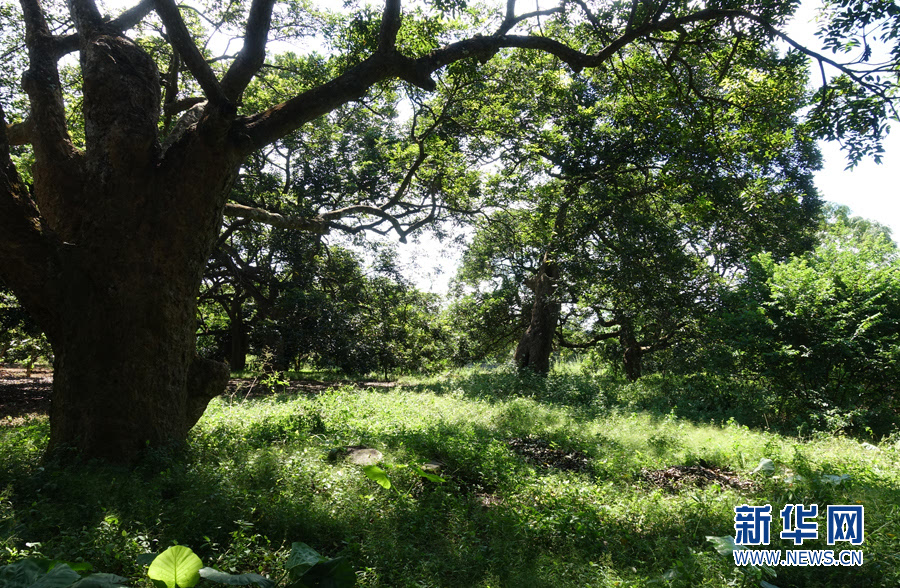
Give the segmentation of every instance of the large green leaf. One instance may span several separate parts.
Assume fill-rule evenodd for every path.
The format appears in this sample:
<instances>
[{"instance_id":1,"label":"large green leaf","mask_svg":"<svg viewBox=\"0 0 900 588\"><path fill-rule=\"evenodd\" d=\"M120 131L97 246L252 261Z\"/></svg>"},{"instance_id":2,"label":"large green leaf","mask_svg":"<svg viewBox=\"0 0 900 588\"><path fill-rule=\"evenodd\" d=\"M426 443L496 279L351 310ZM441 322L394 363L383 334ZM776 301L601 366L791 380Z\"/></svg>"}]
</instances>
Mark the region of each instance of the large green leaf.
<instances>
[{"instance_id":1,"label":"large green leaf","mask_svg":"<svg viewBox=\"0 0 900 588\"><path fill-rule=\"evenodd\" d=\"M420 467L416 467L415 469L418 474L428 480L435 483L443 483L447 481L440 476L429 472Z\"/></svg>"},{"instance_id":2,"label":"large green leaf","mask_svg":"<svg viewBox=\"0 0 900 588\"><path fill-rule=\"evenodd\" d=\"M124 588L129 579L117 575L105 573L95 573L83 578L74 584L72 588Z\"/></svg>"},{"instance_id":3,"label":"large green leaf","mask_svg":"<svg viewBox=\"0 0 900 588\"><path fill-rule=\"evenodd\" d=\"M237 575L227 573L208 567L204 567L199 572L201 577L216 583L235 586L242 586L254 584L262 588L274 588L275 582L258 574L252 573L248 573Z\"/></svg>"},{"instance_id":4,"label":"large green leaf","mask_svg":"<svg viewBox=\"0 0 900 588\"><path fill-rule=\"evenodd\" d=\"M731 556L733 551L738 550L747 549L743 546L735 543L734 537L730 536L706 536L707 541L711 542L720 555Z\"/></svg>"},{"instance_id":5,"label":"large green leaf","mask_svg":"<svg viewBox=\"0 0 900 588\"><path fill-rule=\"evenodd\" d=\"M291 553L285 565L287 571L294 580L298 579L306 573L310 568L323 561L328 560L306 544L301 542L293 542Z\"/></svg>"},{"instance_id":6,"label":"large green leaf","mask_svg":"<svg viewBox=\"0 0 900 588\"><path fill-rule=\"evenodd\" d=\"M371 465L363 468L365 475L370 479L374 481L386 489L391 489L391 483L385 471L375 465Z\"/></svg>"},{"instance_id":7,"label":"large green leaf","mask_svg":"<svg viewBox=\"0 0 900 588\"><path fill-rule=\"evenodd\" d=\"M92 571L92 564L85 562L74 562L51 559L36 559L35 561L43 568L45 572L48 572L60 564L64 564L79 574Z\"/></svg>"},{"instance_id":8,"label":"large green leaf","mask_svg":"<svg viewBox=\"0 0 900 588\"><path fill-rule=\"evenodd\" d=\"M0 586L7 588L27 588L34 584L40 576L44 574L45 570L36 562L30 559L26 559L15 563L0 567Z\"/></svg>"},{"instance_id":9,"label":"large green leaf","mask_svg":"<svg viewBox=\"0 0 900 588\"><path fill-rule=\"evenodd\" d=\"M52 568L49 572L41 577L31 585L31 588L66 588L79 580L80 576L66 564L58 564Z\"/></svg>"},{"instance_id":10,"label":"large green leaf","mask_svg":"<svg viewBox=\"0 0 900 588\"><path fill-rule=\"evenodd\" d=\"M191 549L184 546L175 545L169 548L154 559L148 570L148 576L153 580L165 583L167 588L191 588L199 582L200 578L199 572L203 565L201 560Z\"/></svg>"},{"instance_id":11,"label":"large green leaf","mask_svg":"<svg viewBox=\"0 0 900 588\"><path fill-rule=\"evenodd\" d=\"M83 570L89 570L91 565L83 563L69 564L58 560L38 559L27 559L0 568L0 588L65 588L76 585L80 588L111 588L115 586L121 586L127 579L107 574L94 574L83 579L73 567Z\"/></svg>"}]
</instances>

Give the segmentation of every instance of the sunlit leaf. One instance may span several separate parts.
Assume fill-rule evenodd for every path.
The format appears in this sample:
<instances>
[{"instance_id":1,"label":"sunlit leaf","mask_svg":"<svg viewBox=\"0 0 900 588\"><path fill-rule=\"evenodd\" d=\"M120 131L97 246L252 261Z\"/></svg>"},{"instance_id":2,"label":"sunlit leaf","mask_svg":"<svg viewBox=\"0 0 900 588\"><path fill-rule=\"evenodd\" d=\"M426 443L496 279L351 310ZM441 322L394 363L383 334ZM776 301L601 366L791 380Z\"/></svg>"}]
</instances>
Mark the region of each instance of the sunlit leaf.
<instances>
[{"instance_id":1,"label":"sunlit leaf","mask_svg":"<svg viewBox=\"0 0 900 588\"><path fill-rule=\"evenodd\" d=\"M199 582L200 578L199 572L203 565L199 557L188 547L177 545L169 548L163 552L153 561L148 570L148 576L153 580L165 583L168 588L191 588Z\"/></svg>"}]
</instances>

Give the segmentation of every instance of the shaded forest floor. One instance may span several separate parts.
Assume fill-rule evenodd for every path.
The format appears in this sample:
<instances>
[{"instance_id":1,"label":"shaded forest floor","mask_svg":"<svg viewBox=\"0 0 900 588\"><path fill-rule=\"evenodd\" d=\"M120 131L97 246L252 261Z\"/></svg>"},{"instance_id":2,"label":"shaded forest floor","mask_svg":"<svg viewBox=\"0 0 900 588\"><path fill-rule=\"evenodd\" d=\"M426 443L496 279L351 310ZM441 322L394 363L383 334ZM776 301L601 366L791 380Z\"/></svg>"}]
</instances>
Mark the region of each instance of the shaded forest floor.
<instances>
[{"instance_id":1,"label":"shaded forest floor","mask_svg":"<svg viewBox=\"0 0 900 588\"><path fill-rule=\"evenodd\" d=\"M49 409L49 405L52 382L52 370L45 367L34 368L30 377L25 376L27 372L25 368L0 365L0 426L12 426L21 424L30 417L45 415Z\"/></svg>"},{"instance_id":2,"label":"shaded forest floor","mask_svg":"<svg viewBox=\"0 0 900 588\"><path fill-rule=\"evenodd\" d=\"M47 416L49 409L52 385L52 369L44 366L34 368L29 377L24 367L0 365L0 426L13 426L21 424L31 417ZM266 385L263 377L236 377L230 379L223 396L230 400L256 398L273 394L277 391ZM291 394L307 394L320 392L346 384L344 380L334 380L303 378L291 378L287 384L278 387L277 392ZM388 388L394 386L393 382L358 380L350 383L361 388Z\"/></svg>"},{"instance_id":3,"label":"shaded forest floor","mask_svg":"<svg viewBox=\"0 0 900 588\"><path fill-rule=\"evenodd\" d=\"M900 446L897 436L868 441L822 430L799 438L745 425L727 415L740 409L734 402L689 404L677 381L649 379L637 386L577 373L556 373L546 380L521 378L503 369L490 372L466 371L429 378L402 378L395 386L348 384L332 387L319 380L296 382L276 392L251 390L247 379L236 382L233 392L214 400L182 450L152 453L132 471L87 464L76 467L40 461L48 433L47 418L35 413L0 429L0 565L29 556L91 562L95 571L121 573L132 586L151 588L139 556L178 543L192 547L207 565L231 573L253 572L279 577L293 541L303 541L327 557L346 557L360 586L526 588L591 586L834 587L896 586L900 581ZM755 567L736 568L730 555L717 551L734 533L734 507L741 505L772 505L771 549L862 549L862 567L775 567L772 574ZM826 545L826 505L864 505L866 538L862 546ZM779 538L781 509L788 504L819 505L818 536L799 547ZM379 476L351 457L361 450L378 461Z\"/></svg>"}]
</instances>

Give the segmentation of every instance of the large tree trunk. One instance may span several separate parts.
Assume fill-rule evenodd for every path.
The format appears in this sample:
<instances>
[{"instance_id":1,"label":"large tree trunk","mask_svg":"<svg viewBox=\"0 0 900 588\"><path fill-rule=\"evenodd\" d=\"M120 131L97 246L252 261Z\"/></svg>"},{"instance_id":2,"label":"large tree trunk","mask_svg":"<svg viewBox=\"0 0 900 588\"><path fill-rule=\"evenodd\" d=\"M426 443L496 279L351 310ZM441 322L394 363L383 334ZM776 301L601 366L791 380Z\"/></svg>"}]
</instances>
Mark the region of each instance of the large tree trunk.
<instances>
[{"instance_id":1,"label":"large tree trunk","mask_svg":"<svg viewBox=\"0 0 900 588\"><path fill-rule=\"evenodd\" d=\"M192 152L206 155L198 159L184 158L137 173L132 165L128 172L109 162L99 162L95 169L85 169L84 208L79 224L83 229L58 246L59 263L54 279L59 293L54 321L46 327L54 353L54 381L50 415L50 450L73 446L83 457L122 462L132 461L148 446L157 447L181 442L202 414L209 400L223 391L229 373L226 365L201 359L196 354L197 298L204 268L220 224L226 194L237 168L226 156L196 145Z\"/></svg>"},{"instance_id":2,"label":"large tree trunk","mask_svg":"<svg viewBox=\"0 0 900 588\"><path fill-rule=\"evenodd\" d=\"M519 342L515 352L514 359L519 370L527 369L542 376L548 374L550 369L550 359L553 347L553 340L559 320L561 305L556 295L557 286L560 274L560 269L556 257L558 253L560 235L564 234L569 200L567 199L558 207L553 233L537 274L526 284L534 291L534 301L529 325ZM577 196L577 186L572 185L566 189L574 189L569 198Z\"/></svg>"},{"instance_id":3,"label":"large tree trunk","mask_svg":"<svg viewBox=\"0 0 900 588\"><path fill-rule=\"evenodd\" d=\"M154 263L141 263L137 260L113 259L99 255L85 255L69 261L58 331L53 339L54 363L50 450L73 446L83 456L121 462L134 460L148 445L156 447L181 441L203 413L208 401L223 390L229 374L226 365L197 358L195 348L197 278L178 267L187 264L187 251L177 258L159 259Z\"/></svg>"},{"instance_id":4,"label":"large tree trunk","mask_svg":"<svg viewBox=\"0 0 900 588\"><path fill-rule=\"evenodd\" d=\"M68 134L54 55L42 42L49 32L37 3L24 2L31 66L23 81L33 107L34 186L25 187L11 161L6 133L0 130L0 274L48 336L54 353L54 380L50 414L50 451L73 447L82 457L129 463L149 446L156 447L182 442L211 398L223 390L228 374L226 365L198 359L195 346L196 306L202 272L213 247L228 193L243 155L228 142L227 130L234 119L233 109L205 106L190 131L173 138L164 152L157 138L160 100L159 76L151 57L125 37L106 35L87 4L73 12L81 34L80 53L84 85L85 151L76 150Z\"/></svg>"},{"instance_id":5,"label":"large tree trunk","mask_svg":"<svg viewBox=\"0 0 900 588\"><path fill-rule=\"evenodd\" d=\"M532 307L530 324L521 338L516 349L514 359L519 370L527 369L541 375L546 375L550 369L550 358L553 346L553 339L558 322L561 305L555 297L556 286L559 276L559 267L555 262L548 259L548 254L544 258L540 269L533 282L534 302Z\"/></svg>"}]
</instances>

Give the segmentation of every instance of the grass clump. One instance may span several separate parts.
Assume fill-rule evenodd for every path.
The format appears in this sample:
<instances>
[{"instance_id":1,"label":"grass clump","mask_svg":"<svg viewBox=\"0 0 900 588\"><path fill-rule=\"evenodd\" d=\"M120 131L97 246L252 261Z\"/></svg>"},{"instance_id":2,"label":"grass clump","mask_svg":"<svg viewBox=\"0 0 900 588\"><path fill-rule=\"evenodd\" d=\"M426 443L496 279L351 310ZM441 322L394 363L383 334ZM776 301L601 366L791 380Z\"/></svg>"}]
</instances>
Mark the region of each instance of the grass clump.
<instances>
[{"instance_id":1,"label":"grass clump","mask_svg":"<svg viewBox=\"0 0 900 588\"><path fill-rule=\"evenodd\" d=\"M665 405L646 391L640 403L632 390L572 371L540 379L521 379L509 369L490 371L471 370L425 379L406 378L398 386L363 389L349 385L324 391L257 397L234 396L213 401L183 451L152 456L134 471L87 465L76 469L39 463L39 454L49 432L44 419L0 429L0 565L31 555L91 562L95 570L120 574L150 588L136 556L177 543L191 547L208 565L227 572L279 576L292 543L300 540L327 557L347 557L360 586L710 586L759 585L716 551L705 537L734 535L734 506L742 504L773 504L772 548L793 548L778 538L778 510L788 504L864 504L865 510L864 566L855 568L778 568L774 586L895 586L900 580L896 556L900 547L900 445L894 437L868 445L852 438L819 434L800 438L746 425L722 411L684 410ZM673 467L706 467L753 483L735 487L723 482L663 487L649 473ZM341 452L350 446L377 449L392 488L382 488ZM826 550L823 517L818 540L805 542L802 548ZM751 473L763 457L775 463L770 475ZM418 469L426 464L446 482L439 483L422 476Z\"/></svg>"}]
</instances>

